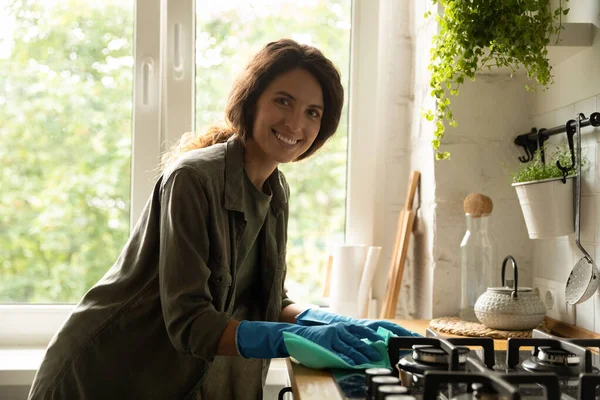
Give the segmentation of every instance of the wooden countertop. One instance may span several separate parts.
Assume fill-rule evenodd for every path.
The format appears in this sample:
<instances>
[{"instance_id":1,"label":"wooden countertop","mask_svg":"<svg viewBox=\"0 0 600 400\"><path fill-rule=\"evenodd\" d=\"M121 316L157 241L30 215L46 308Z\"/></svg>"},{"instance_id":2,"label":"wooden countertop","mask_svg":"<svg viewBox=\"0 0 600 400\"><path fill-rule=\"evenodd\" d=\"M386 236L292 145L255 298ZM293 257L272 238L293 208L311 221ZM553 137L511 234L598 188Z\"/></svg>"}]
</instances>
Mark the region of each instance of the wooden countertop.
<instances>
[{"instance_id":1,"label":"wooden countertop","mask_svg":"<svg viewBox=\"0 0 600 400\"><path fill-rule=\"evenodd\" d=\"M311 369L293 362L288 358L286 362L289 375L294 396L294 400L320 400L324 399L337 400L343 400L343 399L331 375L328 371ZM563 337L590 337L599 338L599 334L587 331L580 328L565 325L558 321L546 317L546 324L552 331ZM425 335L425 331L429 326L429 320L390 320L393 322L419 334ZM506 340L494 340L495 349L500 350L506 350ZM447 337L451 337L456 335L442 334Z\"/></svg>"}]
</instances>

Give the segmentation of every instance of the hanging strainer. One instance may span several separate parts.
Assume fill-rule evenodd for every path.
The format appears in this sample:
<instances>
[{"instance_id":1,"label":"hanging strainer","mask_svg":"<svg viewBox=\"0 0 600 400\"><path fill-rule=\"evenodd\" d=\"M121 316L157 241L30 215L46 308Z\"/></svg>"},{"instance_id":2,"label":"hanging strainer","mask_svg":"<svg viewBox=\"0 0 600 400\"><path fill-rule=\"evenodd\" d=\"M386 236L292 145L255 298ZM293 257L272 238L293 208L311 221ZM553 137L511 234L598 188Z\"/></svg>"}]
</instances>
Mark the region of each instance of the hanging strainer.
<instances>
[{"instance_id":1,"label":"hanging strainer","mask_svg":"<svg viewBox=\"0 0 600 400\"><path fill-rule=\"evenodd\" d=\"M576 264L571 272L566 285L565 294L566 302L571 305L582 303L590 298L595 293L598 288L599 282L599 271L593 260L580 243L580 219L581 197L581 142L580 119L585 117L579 113L576 120L577 151L577 165L576 188L576 217L575 221L576 235L576 244L584 255Z\"/></svg>"}]
</instances>

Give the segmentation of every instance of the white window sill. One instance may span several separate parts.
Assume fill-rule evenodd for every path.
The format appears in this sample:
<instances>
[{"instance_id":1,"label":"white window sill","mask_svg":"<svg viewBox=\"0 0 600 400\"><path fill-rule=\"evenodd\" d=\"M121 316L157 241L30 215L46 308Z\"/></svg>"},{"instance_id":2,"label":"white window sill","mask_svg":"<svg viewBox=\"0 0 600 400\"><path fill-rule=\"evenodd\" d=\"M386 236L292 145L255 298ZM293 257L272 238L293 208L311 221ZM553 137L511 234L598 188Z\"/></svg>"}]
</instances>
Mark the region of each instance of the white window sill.
<instances>
[{"instance_id":1,"label":"white window sill","mask_svg":"<svg viewBox=\"0 0 600 400\"><path fill-rule=\"evenodd\" d=\"M15 348L7 347L2 347L0 350L0 386L29 386L33 381L35 374L41 363L45 353L46 348L26 347ZM266 385L281 386L289 386L289 380L285 359L273 359L266 380Z\"/></svg>"},{"instance_id":2,"label":"white window sill","mask_svg":"<svg viewBox=\"0 0 600 400\"><path fill-rule=\"evenodd\" d=\"M40 365L45 353L45 348L10 348L4 347L0 349L0 386L27 386L31 385L36 372Z\"/></svg>"}]
</instances>

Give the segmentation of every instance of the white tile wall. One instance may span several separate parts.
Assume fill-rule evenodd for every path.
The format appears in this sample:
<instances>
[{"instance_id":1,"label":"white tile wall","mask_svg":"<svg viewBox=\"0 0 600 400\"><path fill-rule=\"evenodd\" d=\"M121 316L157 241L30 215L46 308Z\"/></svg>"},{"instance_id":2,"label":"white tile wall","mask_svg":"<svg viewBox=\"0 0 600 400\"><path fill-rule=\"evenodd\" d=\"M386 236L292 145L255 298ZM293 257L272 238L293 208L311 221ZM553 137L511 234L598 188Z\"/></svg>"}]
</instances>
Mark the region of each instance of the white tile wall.
<instances>
[{"instance_id":1,"label":"white tile wall","mask_svg":"<svg viewBox=\"0 0 600 400\"><path fill-rule=\"evenodd\" d=\"M585 329L592 331L594 331L595 327L595 313L594 309L595 307L593 299L592 299L576 306L576 325Z\"/></svg>"},{"instance_id":2,"label":"white tile wall","mask_svg":"<svg viewBox=\"0 0 600 400\"><path fill-rule=\"evenodd\" d=\"M596 182L597 184L597 148L596 143L592 143L584 147L582 142L582 159L586 159L588 163L584 166L582 166L582 195L594 195L597 191ZM595 139L593 135L588 135L588 139ZM585 141L589 143L589 140Z\"/></svg>"},{"instance_id":3,"label":"white tile wall","mask_svg":"<svg viewBox=\"0 0 600 400\"><path fill-rule=\"evenodd\" d=\"M389 142L385 150L385 176L397 178L386 191L391 197L379 202L383 208L379 235L389 236L395 225L382 220L394 220L402 205L406 177L412 168L422 173L417 221L410 258L412 285L416 286L409 299L401 299L402 313L423 318L456 313L456 286L447 284L460 274L459 243L465 229L462 201L471 191L487 194L494 202L493 220L490 226L498 245L498 260L511 253L518 260L523 284L531 285L534 280L544 278L556 290L561 290L574 263L580 256L572 235L550 240L529 240L516 194L510 184L510 172L519 164L518 157L524 153L513 145L514 136L530 131L531 127L548 128L564 124L579 111L587 115L600 109L600 34L596 33L592 48L584 50L553 67L555 82L548 90L529 93L524 89L525 82L500 76L479 76L475 83L467 82L458 97L453 97L451 106L458 123L458 128L448 128L442 147L452 153L451 161L434 162L430 143L434 125L421 117L422 111L430 109L434 103L428 92L429 74L427 70L431 38L438 30L432 18L424 21L423 14L432 3L419 0L407 2L380 0L380 7L386 14L381 16L380 34L383 39L380 62L388 63L388 69L379 69L382 81L388 82L378 99L388 101L393 105L386 106L385 119L390 129ZM582 238L585 247L600 256L600 171L600 129L585 128L583 132L583 151L589 162L583 173ZM576 308L577 324L600 333L600 294ZM594 22L600 18L598 0L582 0L571 5L570 22ZM412 45L412 67L403 59L394 60L400 51L407 53ZM548 144L565 142L565 135L555 135ZM413 121L404 129L399 129L403 118ZM565 319L573 323L573 312L564 312ZM402 27L394 26L394 21L402 21Z\"/></svg>"},{"instance_id":4,"label":"white tile wall","mask_svg":"<svg viewBox=\"0 0 600 400\"><path fill-rule=\"evenodd\" d=\"M524 154L512 142L515 136L530 131L531 127L548 128L564 124L578 113L583 113L588 117L590 113L599 111L600 73L600 35L596 35L593 47L583 51L555 67L555 84L551 89L530 94L524 90L524 82L499 76L478 77L474 83L464 84L458 97L453 97L451 106L458 123L458 128L449 128L442 145L453 154L450 161L434 163L435 201L432 259L434 270L432 315L451 314L455 301L447 281L457 270L460 261L457 240L465 231L461 204L465 196L471 192L481 192L491 197L495 205L491 230L497 242L499 263L508 253L516 257L521 271L522 284L530 286L535 278L542 278L550 281L554 289L563 291L569 272L582 255L575 243L575 234L551 240L529 240L514 189L510 185L509 174L518 164L518 156ZM582 226L581 239L584 246L593 257L600 254L596 249L600 246L600 175L598 164L600 160L600 129L588 127L582 130L583 153L589 164L583 170ZM572 313L563 312L565 321L574 322L583 328L600 332L600 294L591 300L576 307L575 318ZM554 135L548 142L551 151L556 144L566 143L566 135Z\"/></svg>"},{"instance_id":5,"label":"white tile wall","mask_svg":"<svg viewBox=\"0 0 600 400\"><path fill-rule=\"evenodd\" d=\"M509 171L518 164L518 154L512 141L515 135L530 130L527 112L531 98L524 88L524 82L517 80L508 80L502 77L478 77L474 83L469 81L462 86L460 95L452 99L452 109L458 123L458 128L448 128L442 147L451 153L451 160L435 163L435 182L436 220L433 255L434 275L434 289L433 314L437 316L458 314L460 286L447 279L451 273L460 276L460 241L466 230L463 203L466 196L473 192L485 194L491 198L494 204L490 225L490 233L497 245L496 266L493 275L499 284L501 261L509 254L516 258L521 275L521 284L531 286L531 253L519 204L514 190L511 186Z\"/></svg>"},{"instance_id":6,"label":"white tile wall","mask_svg":"<svg viewBox=\"0 0 600 400\"><path fill-rule=\"evenodd\" d=\"M469 192L476 191L489 195L495 203L493 233L498 243L498 260L509 254L516 256L525 283L540 278L550 281L555 290L563 290L570 271L582 255L575 243L575 234L550 240L529 240L521 211L508 178L509 172L518 164L517 157L524 154L511 143L516 135L527 132L533 127L540 129L563 125L581 112L588 118L590 113L600 111L600 35L596 35L592 48L584 50L555 67L555 83L550 90L527 94L522 87L523 82L509 81L500 76L477 77L475 84L465 84L459 97L452 99L452 107L459 125L458 129L449 128L445 147L452 153L452 161L435 164L435 194L437 205L437 221L434 242L437 247L433 252L435 269L434 290L433 315L449 311L450 300L443 305L439 302L444 297L451 300L445 285L437 280L446 278L453 270L459 257L459 251L452 255L450 250L454 238L464 232L464 223L460 224L455 216L463 210L454 210L449 206L458 204ZM593 258L600 255L600 134L600 128L587 127L582 130L582 152L589 162L582 173L581 242ZM590 300L576 307L574 320L571 313L564 313L566 321L600 333L600 294ZM550 151L556 144L566 143L566 135L554 135L548 142ZM586 0L587 7L599 8Z\"/></svg>"},{"instance_id":7,"label":"white tile wall","mask_svg":"<svg viewBox=\"0 0 600 400\"><path fill-rule=\"evenodd\" d=\"M596 26L600 26L600 3L596 0L579 0L568 3L567 6L571 8L566 18L566 22L591 22L596 24ZM555 10L560 1L565 4L564 0L551 0L551 8Z\"/></svg>"},{"instance_id":8,"label":"white tile wall","mask_svg":"<svg viewBox=\"0 0 600 400\"><path fill-rule=\"evenodd\" d=\"M566 263L570 264L573 258L571 248L567 242L559 242L555 243L550 240L537 240L535 244L535 248L533 260L533 268L535 276L545 279L557 281L559 280L558 270L557 265ZM553 256L553 250L556 249L556 253L562 255L562 260L558 259Z\"/></svg>"},{"instance_id":9,"label":"white tile wall","mask_svg":"<svg viewBox=\"0 0 600 400\"><path fill-rule=\"evenodd\" d=\"M574 119L576 115L575 106L576 105L572 104L561 108L554 113L554 126L564 125L568 120Z\"/></svg>"},{"instance_id":10,"label":"white tile wall","mask_svg":"<svg viewBox=\"0 0 600 400\"><path fill-rule=\"evenodd\" d=\"M583 242L593 243L595 241L596 221L596 202L598 201L598 197L593 194L591 195L584 195L581 197L580 220L580 240Z\"/></svg>"},{"instance_id":11,"label":"white tile wall","mask_svg":"<svg viewBox=\"0 0 600 400\"><path fill-rule=\"evenodd\" d=\"M537 115L551 111L570 105L574 105L581 101L585 100L592 96L597 95L600 91L600 50L600 41L598 32L597 26L592 48L584 50L574 55L558 65L553 66L553 71L555 83L549 86L547 90L538 90L536 93L536 100L532 106L532 115ZM598 0L584 0L590 3ZM574 2L571 6L572 9L576 8ZM561 124L567 121L560 121Z\"/></svg>"},{"instance_id":12,"label":"white tile wall","mask_svg":"<svg viewBox=\"0 0 600 400\"><path fill-rule=\"evenodd\" d=\"M588 253L595 259L600 252L600 178L598 171L600 158L600 128L587 127L582 130L582 153L589 163L583 168L582 179L581 229L581 243ZM553 240L536 240L534 246L533 269L535 277L548 279L564 285L573 266L583 255L575 243L575 233L567 237L557 238ZM530 121L538 127L551 127L547 124L552 120L553 126L561 125L574 118L579 113L584 113L587 118L593 112L598 112L598 94L563 106L559 98L554 104L552 98L540 98L546 107L558 106L555 110L545 111L532 117ZM576 306L575 325L591 331L600 332L600 296L596 295L591 299ZM566 135L557 135L552 137L549 143L554 144L566 143ZM554 79L573 79L572 76L558 76Z\"/></svg>"}]
</instances>

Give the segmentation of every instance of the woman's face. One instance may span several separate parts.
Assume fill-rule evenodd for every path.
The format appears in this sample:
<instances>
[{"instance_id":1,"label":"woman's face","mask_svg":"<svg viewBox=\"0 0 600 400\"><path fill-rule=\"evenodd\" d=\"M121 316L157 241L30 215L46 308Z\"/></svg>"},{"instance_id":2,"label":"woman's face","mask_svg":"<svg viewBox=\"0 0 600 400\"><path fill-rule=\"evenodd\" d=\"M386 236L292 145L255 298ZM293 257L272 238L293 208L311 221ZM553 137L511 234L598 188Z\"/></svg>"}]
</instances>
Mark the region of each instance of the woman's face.
<instances>
[{"instance_id":1,"label":"woman's face","mask_svg":"<svg viewBox=\"0 0 600 400\"><path fill-rule=\"evenodd\" d=\"M265 163L265 167L274 169L278 164L293 161L309 149L319 132L324 109L322 90L317 80L310 73L303 69L295 69L277 76L265 90L258 99L252 134L248 139L251 161Z\"/></svg>"}]
</instances>

